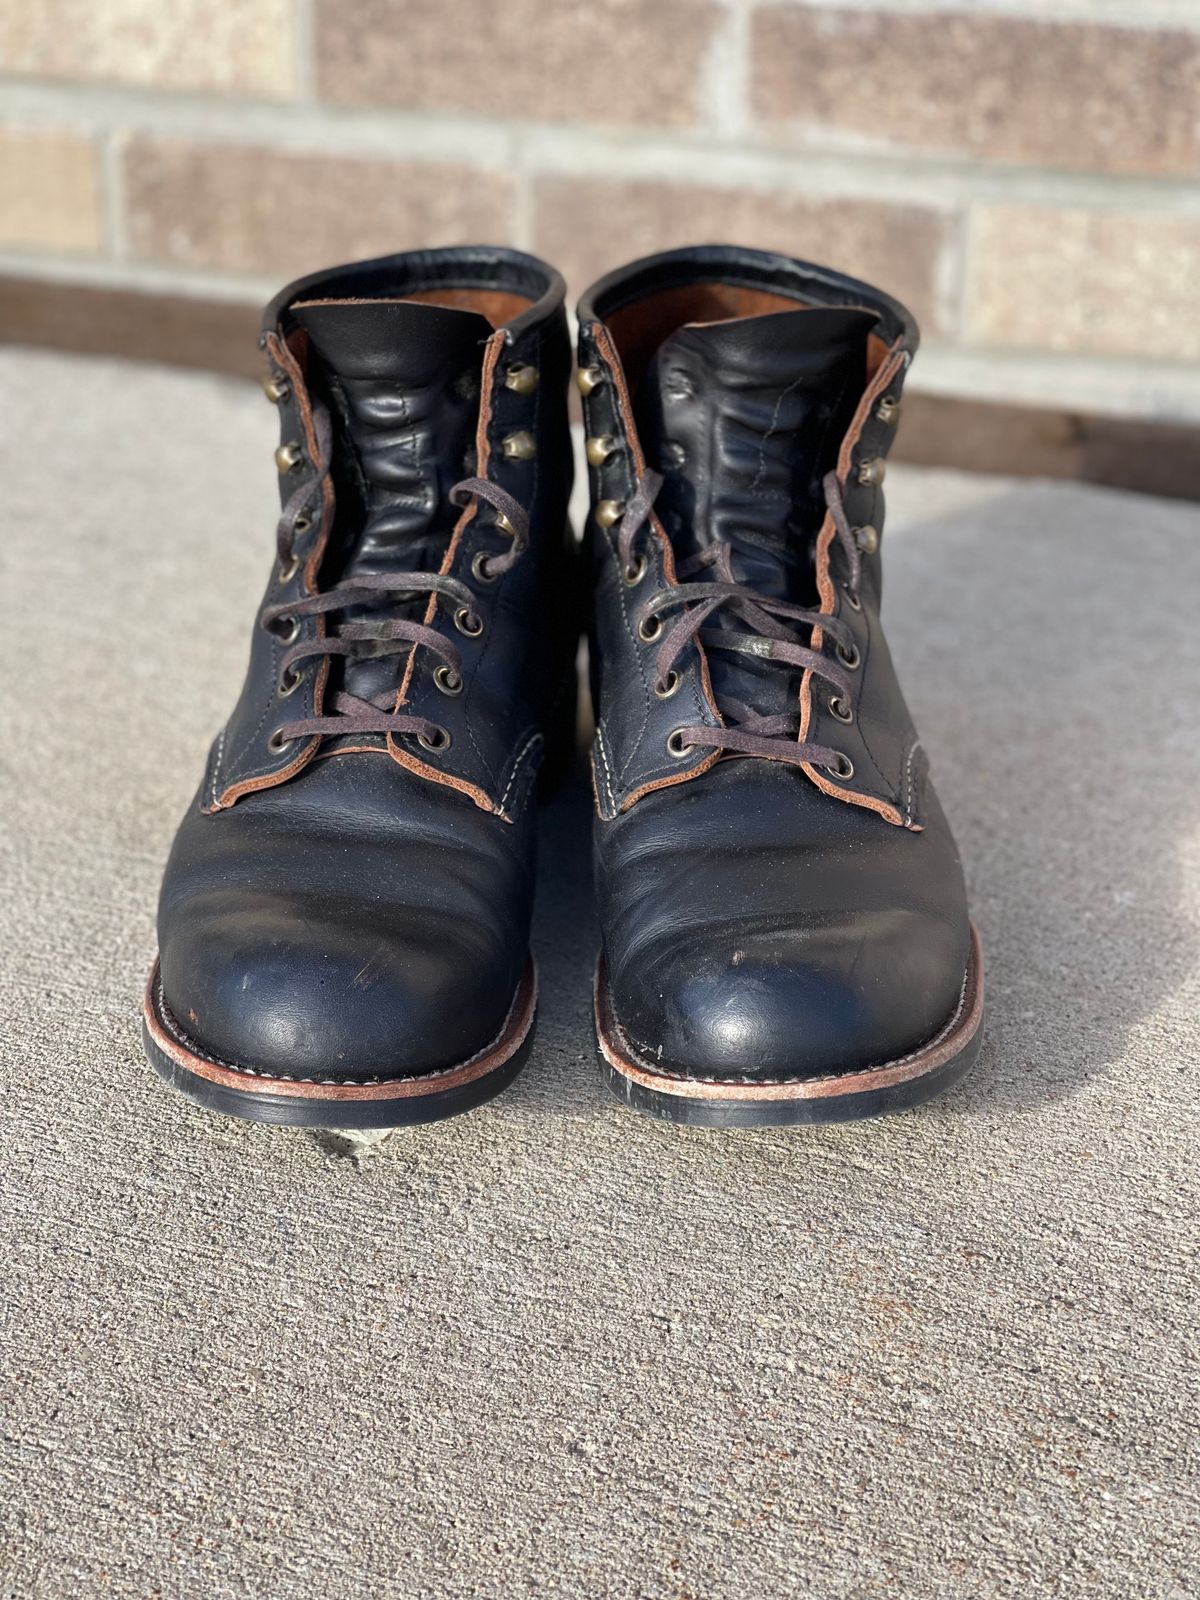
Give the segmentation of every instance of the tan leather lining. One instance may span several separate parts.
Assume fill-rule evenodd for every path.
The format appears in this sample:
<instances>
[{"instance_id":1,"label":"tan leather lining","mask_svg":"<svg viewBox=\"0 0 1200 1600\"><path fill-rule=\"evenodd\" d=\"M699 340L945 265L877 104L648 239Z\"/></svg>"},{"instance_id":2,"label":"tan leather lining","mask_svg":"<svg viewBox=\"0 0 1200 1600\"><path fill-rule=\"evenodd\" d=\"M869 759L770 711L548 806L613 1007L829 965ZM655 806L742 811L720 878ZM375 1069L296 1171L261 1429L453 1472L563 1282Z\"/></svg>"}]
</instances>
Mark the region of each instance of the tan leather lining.
<instances>
[{"instance_id":1,"label":"tan leather lining","mask_svg":"<svg viewBox=\"0 0 1200 1600\"><path fill-rule=\"evenodd\" d=\"M604 324L611 334L632 394L636 391L649 360L662 343L681 327L798 311L824 309L829 307L776 293L716 281L681 285L651 293L612 313ZM872 333L868 340L867 381L874 376L890 349L885 340ZM871 312L871 307L846 307Z\"/></svg>"},{"instance_id":2,"label":"tan leather lining","mask_svg":"<svg viewBox=\"0 0 1200 1600\"><path fill-rule=\"evenodd\" d=\"M417 291L405 296L320 298L295 302L294 309L365 304L402 304L415 303L474 312L486 318L493 328L500 328L529 308L534 302L531 297L508 291L446 287Z\"/></svg>"}]
</instances>

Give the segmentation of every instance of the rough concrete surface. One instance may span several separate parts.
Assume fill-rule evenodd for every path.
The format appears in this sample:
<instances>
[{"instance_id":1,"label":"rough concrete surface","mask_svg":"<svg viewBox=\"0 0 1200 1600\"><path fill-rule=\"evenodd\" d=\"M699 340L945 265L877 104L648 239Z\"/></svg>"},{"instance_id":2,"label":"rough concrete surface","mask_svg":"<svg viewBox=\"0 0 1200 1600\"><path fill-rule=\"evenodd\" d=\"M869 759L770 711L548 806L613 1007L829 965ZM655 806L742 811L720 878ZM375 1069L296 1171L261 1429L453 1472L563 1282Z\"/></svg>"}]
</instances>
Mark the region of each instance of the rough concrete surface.
<instances>
[{"instance_id":1,"label":"rough concrete surface","mask_svg":"<svg viewBox=\"0 0 1200 1600\"><path fill-rule=\"evenodd\" d=\"M1189 1596L1197 1591L1196 1290L1200 510L1078 487L895 473L886 612L892 643L962 846L988 959L989 1040L974 1076L938 1103L883 1123L801 1132L715 1133L656 1125L607 1099L593 1066L588 990L596 937L588 880L588 792L580 778L546 811L537 947L544 977L540 1030L531 1065L513 1089L479 1113L395 1138L355 1163L331 1141L215 1119L168 1092L143 1062L136 1027L160 872L174 827L239 680L273 529L272 413L249 388L192 375L14 352L0 356L4 733L0 751L3 904L0 1210L6 1237L0 1335L0 1594L9 1597L647 1597L651 1600Z\"/></svg>"}]
</instances>

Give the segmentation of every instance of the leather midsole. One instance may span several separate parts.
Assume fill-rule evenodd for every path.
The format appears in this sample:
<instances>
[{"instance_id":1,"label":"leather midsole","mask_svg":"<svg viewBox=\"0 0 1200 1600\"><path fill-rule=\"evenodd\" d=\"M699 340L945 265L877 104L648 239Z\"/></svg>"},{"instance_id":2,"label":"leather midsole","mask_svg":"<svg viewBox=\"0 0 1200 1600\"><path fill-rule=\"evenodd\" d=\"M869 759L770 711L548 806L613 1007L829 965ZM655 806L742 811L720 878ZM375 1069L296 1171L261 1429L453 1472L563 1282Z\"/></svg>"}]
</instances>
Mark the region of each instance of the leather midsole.
<instances>
[{"instance_id":1,"label":"leather midsole","mask_svg":"<svg viewBox=\"0 0 1200 1600\"><path fill-rule=\"evenodd\" d=\"M162 996L159 962L156 958L147 983L144 1001L144 1017L148 1033L156 1048L186 1071L231 1090L301 1099L345 1102L404 1099L457 1089L503 1067L524 1043L536 1013L537 979L535 962L531 955L499 1035L482 1052L462 1063L436 1072L367 1083L327 1083L313 1080L281 1078L249 1068L240 1069L207 1056L197 1046L189 1048L166 1027L161 1014Z\"/></svg>"}]
</instances>

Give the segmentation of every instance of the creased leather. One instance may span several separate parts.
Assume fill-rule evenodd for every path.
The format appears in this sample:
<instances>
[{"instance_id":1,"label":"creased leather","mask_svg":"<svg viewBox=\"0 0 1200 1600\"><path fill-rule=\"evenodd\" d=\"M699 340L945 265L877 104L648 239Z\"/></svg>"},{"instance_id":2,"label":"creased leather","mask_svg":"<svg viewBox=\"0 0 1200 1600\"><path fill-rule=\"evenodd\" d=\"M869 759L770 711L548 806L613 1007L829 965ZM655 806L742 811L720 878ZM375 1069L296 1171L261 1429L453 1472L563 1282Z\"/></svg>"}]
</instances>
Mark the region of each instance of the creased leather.
<instances>
[{"instance_id":1,"label":"creased leather","mask_svg":"<svg viewBox=\"0 0 1200 1600\"><path fill-rule=\"evenodd\" d=\"M543 264L516 252L480 248L415 253L333 270L286 289L267 309L264 340L290 388L280 407L282 439L313 437L303 426L308 384L334 415L333 521L304 535L297 553L316 556L322 589L351 572L438 567L459 514L447 493L473 466L484 348L498 339L500 377L511 362L537 366L541 381L532 397L498 384L484 428L498 442L515 428L535 433L536 463L509 463L497 447L490 471L530 512L530 546L510 573L488 586L470 576L474 552L509 548L489 513L473 517L453 572L476 590L486 632L463 663L468 689L455 698L439 692L424 661L411 674L411 703L454 735L442 771L465 771L487 788L488 807L398 764L382 735L320 740L298 772L292 754L271 756L267 740L311 694L309 685L282 699L278 681L282 644L256 621L247 681L174 843L159 902L159 936L164 1001L200 1050L260 1072L353 1081L429 1073L461 1063L489 1045L503 1022L528 959L534 844L532 790L547 738L570 736L577 627L574 557L565 522L571 477L565 396L569 352L560 278ZM390 303L440 285L525 297L528 306L499 332L469 310ZM399 683L404 661L391 656L350 668L356 694ZM285 582L274 560L261 612L301 589L314 572L309 562ZM281 500L292 492L298 473L281 484ZM236 789L249 776L266 787Z\"/></svg>"},{"instance_id":2,"label":"creased leather","mask_svg":"<svg viewBox=\"0 0 1200 1600\"><path fill-rule=\"evenodd\" d=\"M591 524L594 587L592 683L598 721L594 752L596 882L608 987L617 1019L637 1053L661 1071L718 1079L802 1078L891 1062L930 1039L954 1013L966 970L969 928L961 864L894 673L879 617L880 550L862 553L861 611L849 606L839 552L815 485L835 464L851 525L883 527L883 492L859 479L863 463L887 456L896 429L878 411L882 397L897 400L918 333L905 308L869 286L788 258L718 246L665 253L609 275L580 302L580 360L602 374L585 403L587 433L613 432L622 448L592 472L592 499L627 499L642 450L667 480L658 502L674 557L735 536L739 578L837 613L860 647L855 722L847 727L827 711L828 686L805 673L807 738L846 750L856 767L842 794L809 772L757 757L730 757L679 773L683 781L661 788L670 727L706 720L700 674L707 663L716 694L733 692L759 712L797 703L799 683L783 669L724 665L721 652L693 646L680 691L665 701L653 694L655 645L637 639L637 605L667 582L669 561L646 539L647 574L635 588L622 582L612 533ZM614 402L624 380L605 318L673 286L709 280L792 295L805 309L679 329L664 328L632 399L636 423Z\"/></svg>"}]
</instances>

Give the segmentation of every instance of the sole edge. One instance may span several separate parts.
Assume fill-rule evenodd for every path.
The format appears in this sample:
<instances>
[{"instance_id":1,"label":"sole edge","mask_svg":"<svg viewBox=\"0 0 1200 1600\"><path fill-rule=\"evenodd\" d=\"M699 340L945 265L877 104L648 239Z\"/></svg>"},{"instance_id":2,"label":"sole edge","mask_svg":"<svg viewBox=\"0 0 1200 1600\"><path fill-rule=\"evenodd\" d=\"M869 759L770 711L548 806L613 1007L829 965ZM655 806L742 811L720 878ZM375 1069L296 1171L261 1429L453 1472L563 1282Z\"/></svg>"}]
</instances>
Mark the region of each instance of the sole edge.
<instances>
[{"instance_id":1,"label":"sole edge","mask_svg":"<svg viewBox=\"0 0 1200 1600\"><path fill-rule=\"evenodd\" d=\"M918 1105L947 1089L972 1067L982 1042L984 991L982 947L976 927L971 923L968 960L958 1007L946 1025L925 1045L896 1061L816 1078L754 1082L711 1081L659 1073L633 1052L617 1021L605 983L603 956L597 962L594 998L596 1036L602 1072L610 1088L624 1104L661 1120L707 1127L765 1127L842 1122L883 1115Z\"/></svg>"},{"instance_id":2,"label":"sole edge","mask_svg":"<svg viewBox=\"0 0 1200 1600\"><path fill-rule=\"evenodd\" d=\"M492 1098L512 1082L525 1064L532 1046L537 1007L537 968L531 955L500 1033L490 1046L468 1061L435 1073L362 1084L285 1079L220 1062L190 1044L176 1022L174 1030L164 1021L160 963L154 960L143 1000L142 1035L146 1058L159 1076L203 1108L262 1124L333 1130L414 1126L460 1114Z\"/></svg>"}]
</instances>

